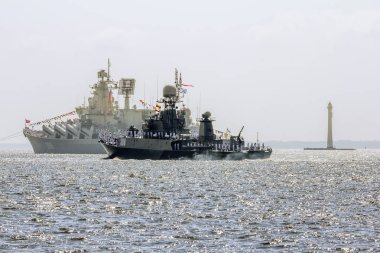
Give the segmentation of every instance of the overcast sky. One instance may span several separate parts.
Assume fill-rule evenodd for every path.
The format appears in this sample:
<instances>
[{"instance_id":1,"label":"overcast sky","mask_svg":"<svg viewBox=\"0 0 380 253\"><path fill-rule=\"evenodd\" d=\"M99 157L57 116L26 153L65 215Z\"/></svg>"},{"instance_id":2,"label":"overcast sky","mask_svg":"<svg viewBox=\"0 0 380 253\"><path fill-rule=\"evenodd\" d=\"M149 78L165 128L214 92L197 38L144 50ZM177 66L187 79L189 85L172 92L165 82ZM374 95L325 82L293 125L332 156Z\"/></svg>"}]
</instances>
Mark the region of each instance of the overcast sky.
<instances>
[{"instance_id":1,"label":"overcast sky","mask_svg":"<svg viewBox=\"0 0 380 253\"><path fill-rule=\"evenodd\" d=\"M222 131L228 127L235 133L245 124L244 137L253 139L259 130L262 140L326 140L327 124L327 105L330 100L334 107L334 140L380 140L380 1L358 0L325 0L306 1L302 0L228 1L171 1L167 0L153 1L33 0L2 0L0 11L0 110L1 114L0 137L22 130L25 118L38 121L72 111L77 106L83 103L83 98L89 96L89 85L97 81L96 72L107 65L107 58L112 59L111 75L117 80L123 77L136 78L136 100L146 97L156 96L157 76L160 88L165 84L172 83L175 66L182 72L184 82L196 86L189 91L187 102L196 118L198 107L202 112L209 110L216 119L215 126ZM21 138L15 141L27 141Z\"/></svg>"}]
</instances>

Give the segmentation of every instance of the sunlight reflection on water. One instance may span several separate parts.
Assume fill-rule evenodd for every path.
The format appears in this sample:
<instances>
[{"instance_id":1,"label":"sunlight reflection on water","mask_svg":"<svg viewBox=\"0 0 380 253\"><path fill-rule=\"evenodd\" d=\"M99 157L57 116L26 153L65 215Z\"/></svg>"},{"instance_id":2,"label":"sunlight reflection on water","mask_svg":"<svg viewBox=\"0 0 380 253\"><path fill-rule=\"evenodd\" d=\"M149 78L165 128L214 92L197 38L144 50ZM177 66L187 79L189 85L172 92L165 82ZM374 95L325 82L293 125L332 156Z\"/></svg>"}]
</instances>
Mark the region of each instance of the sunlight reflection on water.
<instances>
[{"instance_id":1,"label":"sunlight reflection on water","mask_svg":"<svg viewBox=\"0 0 380 253\"><path fill-rule=\"evenodd\" d=\"M272 158L265 160L223 161L140 161L102 160L103 155L38 155L20 152L0 152L0 187L0 251L76 251L101 252L109 250L120 251L206 251L250 251L254 249L264 251L272 250L285 251L337 251L378 250L380 246L379 238L380 230L380 151L375 150L347 151L314 151L286 150L273 152Z\"/></svg>"}]
</instances>

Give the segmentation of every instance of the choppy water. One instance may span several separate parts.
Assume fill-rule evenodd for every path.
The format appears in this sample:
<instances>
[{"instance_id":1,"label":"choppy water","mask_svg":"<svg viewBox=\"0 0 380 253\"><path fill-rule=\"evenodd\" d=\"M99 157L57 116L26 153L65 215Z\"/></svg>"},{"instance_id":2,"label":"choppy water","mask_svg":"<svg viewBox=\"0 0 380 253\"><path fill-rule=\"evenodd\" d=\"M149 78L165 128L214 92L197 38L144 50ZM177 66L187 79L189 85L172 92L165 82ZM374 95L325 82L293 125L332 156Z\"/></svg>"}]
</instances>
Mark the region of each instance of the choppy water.
<instances>
[{"instance_id":1,"label":"choppy water","mask_svg":"<svg viewBox=\"0 0 380 253\"><path fill-rule=\"evenodd\" d=\"M0 252L100 252L191 251L206 252L295 251L337 251L380 251L380 151L357 151L276 151L269 160L243 161L141 161L101 160L102 155L40 155L18 152L0 152Z\"/></svg>"}]
</instances>

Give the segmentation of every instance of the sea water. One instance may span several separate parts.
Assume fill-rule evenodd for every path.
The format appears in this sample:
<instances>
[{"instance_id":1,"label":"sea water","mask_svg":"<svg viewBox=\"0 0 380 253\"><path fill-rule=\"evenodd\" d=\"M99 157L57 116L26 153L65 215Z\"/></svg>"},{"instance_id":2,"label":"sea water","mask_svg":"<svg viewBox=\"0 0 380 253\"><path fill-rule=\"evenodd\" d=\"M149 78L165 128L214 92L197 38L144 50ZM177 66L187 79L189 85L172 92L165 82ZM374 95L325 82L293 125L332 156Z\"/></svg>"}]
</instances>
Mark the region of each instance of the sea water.
<instances>
[{"instance_id":1,"label":"sea water","mask_svg":"<svg viewBox=\"0 0 380 253\"><path fill-rule=\"evenodd\" d=\"M282 150L273 152L271 159L261 160L223 161L191 160L170 161L134 160L103 160L104 155L37 155L30 152L16 152L0 151L0 252L147 252L151 251L174 252L268 252L272 251L287 252L334 251L346 252L380 251L380 150L340 151L320 151Z\"/></svg>"}]
</instances>

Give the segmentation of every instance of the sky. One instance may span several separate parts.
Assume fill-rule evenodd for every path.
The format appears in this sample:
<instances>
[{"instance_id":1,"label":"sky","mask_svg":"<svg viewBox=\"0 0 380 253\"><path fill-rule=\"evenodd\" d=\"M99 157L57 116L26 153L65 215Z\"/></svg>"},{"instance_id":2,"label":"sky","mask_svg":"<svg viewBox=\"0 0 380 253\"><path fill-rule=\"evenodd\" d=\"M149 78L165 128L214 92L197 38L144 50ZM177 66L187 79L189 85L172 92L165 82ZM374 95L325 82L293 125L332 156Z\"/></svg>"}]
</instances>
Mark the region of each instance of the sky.
<instances>
[{"instance_id":1,"label":"sky","mask_svg":"<svg viewBox=\"0 0 380 253\"><path fill-rule=\"evenodd\" d=\"M163 0L157 1L39 0L2 0L0 11L0 109L1 115L0 138L21 131L24 126L24 118L34 122L53 117L71 111L90 95L89 86L97 81L97 71L107 67L107 58L111 61L111 75L116 80L127 77L136 79L135 101L144 98L151 101L157 92L157 81L160 91L164 85L173 83L175 67L182 73L184 82L194 85L188 92L185 102L191 109L194 117L205 111L210 111L215 119L214 127L221 130L228 128L236 134L244 124L243 136L247 139L254 139L258 131L262 140L279 140L316 141L327 140L327 105L330 100L333 105L333 135L335 140L380 140L380 70L380 1L360 0L286 0L185 1ZM21 137L10 140L16 142L27 142Z\"/></svg>"}]
</instances>

